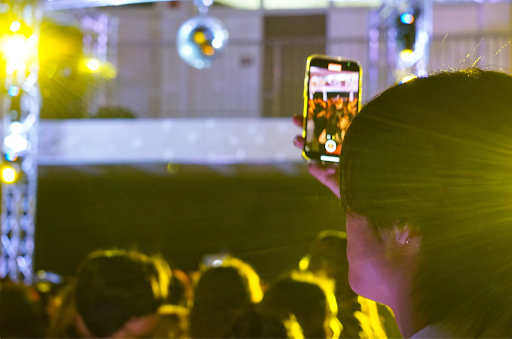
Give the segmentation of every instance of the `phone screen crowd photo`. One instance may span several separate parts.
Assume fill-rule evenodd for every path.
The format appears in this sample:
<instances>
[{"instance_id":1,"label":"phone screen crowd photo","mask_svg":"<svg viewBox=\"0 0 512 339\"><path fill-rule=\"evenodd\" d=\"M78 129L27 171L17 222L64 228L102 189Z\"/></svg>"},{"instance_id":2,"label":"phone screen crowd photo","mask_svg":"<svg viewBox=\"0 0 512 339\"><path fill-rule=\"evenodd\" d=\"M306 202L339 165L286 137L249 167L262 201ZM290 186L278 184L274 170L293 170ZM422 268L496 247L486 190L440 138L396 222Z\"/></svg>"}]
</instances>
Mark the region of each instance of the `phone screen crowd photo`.
<instances>
[{"instance_id":1,"label":"phone screen crowd photo","mask_svg":"<svg viewBox=\"0 0 512 339\"><path fill-rule=\"evenodd\" d=\"M342 70L342 65L338 64L329 63L327 68L315 66L311 65L309 73L307 116L306 121L306 140L305 151L319 153L320 155L320 160L332 161L332 156L337 156L340 154L342 142L346 131L352 120L358 111L359 85L359 72Z\"/></svg>"}]
</instances>

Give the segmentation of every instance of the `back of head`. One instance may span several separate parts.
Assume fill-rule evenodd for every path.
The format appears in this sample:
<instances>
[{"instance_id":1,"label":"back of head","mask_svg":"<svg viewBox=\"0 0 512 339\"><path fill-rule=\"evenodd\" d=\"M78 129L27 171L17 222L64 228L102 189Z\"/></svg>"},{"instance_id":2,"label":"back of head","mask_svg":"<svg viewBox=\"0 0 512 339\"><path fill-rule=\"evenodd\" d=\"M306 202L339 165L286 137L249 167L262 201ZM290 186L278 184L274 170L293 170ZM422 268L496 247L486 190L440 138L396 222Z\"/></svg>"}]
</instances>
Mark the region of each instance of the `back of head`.
<instances>
[{"instance_id":1,"label":"back of head","mask_svg":"<svg viewBox=\"0 0 512 339\"><path fill-rule=\"evenodd\" d=\"M322 279L307 274L298 272L286 277L280 279L272 284L265 294L261 304L262 309L279 314L283 319L287 319L291 314L295 316L302 329L305 338L322 338L331 337L330 329L325 328L332 324L330 322L336 316L337 308L335 299L331 287L326 286L327 280L322 287Z\"/></svg>"},{"instance_id":2,"label":"back of head","mask_svg":"<svg viewBox=\"0 0 512 339\"><path fill-rule=\"evenodd\" d=\"M95 252L88 256L81 265L78 271L75 292L76 308L90 332L97 337L106 337L116 332L131 318L144 316L156 312L166 298L167 288L155 261L140 253L133 251L111 250Z\"/></svg>"},{"instance_id":3,"label":"back of head","mask_svg":"<svg viewBox=\"0 0 512 339\"><path fill-rule=\"evenodd\" d=\"M213 337L220 338L225 332L228 325L239 311L251 305L253 301L253 295L250 284L245 273L236 266L231 266L229 262L224 262L225 266L208 268L201 275L197 284L194 295L194 302L190 314L190 330L192 338L200 338Z\"/></svg>"},{"instance_id":4,"label":"back of head","mask_svg":"<svg viewBox=\"0 0 512 339\"><path fill-rule=\"evenodd\" d=\"M347 212L367 217L375 230L386 229L407 224L421 230L421 247L422 265L417 278L417 294L423 310L431 322L439 322L458 328L468 336L475 336L506 313L511 317L512 296L508 292L512 287L512 254L509 249L512 238L512 98L512 77L501 73L473 69L452 73L444 73L426 78L421 78L390 88L366 105L352 123L345 139L341 157L341 196Z\"/></svg>"},{"instance_id":5,"label":"back of head","mask_svg":"<svg viewBox=\"0 0 512 339\"><path fill-rule=\"evenodd\" d=\"M239 314L232 323L227 332L225 333L224 338L289 338L291 337L284 323L278 315L268 312L259 310L252 308L248 308Z\"/></svg>"},{"instance_id":6,"label":"back of head","mask_svg":"<svg viewBox=\"0 0 512 339\"><path fill-rule=\"evenodd\" d=\"M317 274L324 274L328 277L336 280L336 282L344 285L348 285L348 263L346 254L347 244L346 233L344 232L332 230L328 230L320 233L310 247L308 255L309 260L306 267L303 268Z\"/></svg>"}]
</instances>

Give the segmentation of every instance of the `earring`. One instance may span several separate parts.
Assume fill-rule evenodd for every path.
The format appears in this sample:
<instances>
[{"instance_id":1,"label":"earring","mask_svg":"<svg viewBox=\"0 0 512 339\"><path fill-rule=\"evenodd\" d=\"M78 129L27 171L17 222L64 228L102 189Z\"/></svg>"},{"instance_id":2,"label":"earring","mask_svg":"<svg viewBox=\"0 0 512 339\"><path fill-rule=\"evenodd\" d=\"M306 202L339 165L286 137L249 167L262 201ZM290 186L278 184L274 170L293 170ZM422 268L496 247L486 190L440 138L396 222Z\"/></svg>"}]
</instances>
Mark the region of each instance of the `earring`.
<instances>
[{"instance_id":1,"label":"earring","mask_svg":"<svg viewBox=\"0 0 512 339\"><path fill-rule=\"evenodd\" d=\"M407 239L406 243L409 244L410 243L410 239Z\"/></svg>"}]
</instances>

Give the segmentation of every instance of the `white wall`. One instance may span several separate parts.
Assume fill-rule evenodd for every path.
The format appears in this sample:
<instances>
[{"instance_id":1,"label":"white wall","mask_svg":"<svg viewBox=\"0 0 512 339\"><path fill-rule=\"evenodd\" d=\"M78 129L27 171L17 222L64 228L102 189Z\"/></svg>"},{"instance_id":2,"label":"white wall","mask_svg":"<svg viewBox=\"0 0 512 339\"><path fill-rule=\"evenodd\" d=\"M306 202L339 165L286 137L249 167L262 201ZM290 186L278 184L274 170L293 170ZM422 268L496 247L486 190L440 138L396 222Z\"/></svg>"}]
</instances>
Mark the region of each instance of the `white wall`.
<instances>
[{"instance_id":1,"label":"white wall","mask_svg":"<svg viewBox=\"0 0 512 339\"><path fill-rule=\"evenodd\" d=\"M435 38L432 45L430 72L476 66L484 68L500 69L505 71L510 70L511 54L509 33L511 29L511 8L509 3L475 3L453 4L446 3L436 5L434 9L433 31Z\"/></svg>"},{"instance_id":2,"label":"white wall","mask_svg":"<svg viewBox=\"0 0 512 339\"><path fill-rule=\"evenodd\" d=\"M196 14L190 2L182 2L180 9L171 9L167 3L158 3L151 8L109 8L107 12L119 18L118 75L116 82L117 100L119 105L128 107L134 111L138 117L148 118L167 117L190 117L219 116L226 117L235 116L254 117L259 116L260 106L259 98L261 66L261 54L262 18L256 11L239 11L228 9L211 10L210 15L220 18L230 35L230 43L209 69L197 70L184 63L178 56L175 45L177 30L183 22Z\"/></svg>"},{"instance_id":3,"label":"white wall","mask_svg":"<svg viewBox=\"0 0 512 339\"><path fill-rule=\"evenodd\" d=\"M175 117L260 117L262 82L262 59L263 11L245 11L226 8L211 8L210 14L221 19L230 34L230 43L222 55L215 61L210 69L196 70L184 63L178 56L175 46L176 33L180 25L188 18L195 15L191 1L181 2L181 8L171 9L167 3L160 3L148 8L108 8L109 13L120 18L118 59L119 73L116 83L118 104L132 109L140 118ZM473 66L487 67L510 70L510 44L506 33L511 32L511 9L509 3L439 3L434 6L433 39L429 72ZM359 60L363 66L364 82L368 84L368 44L367 40L368 14L371 8L348 7L320 10L327 14L328 54L338 55ZM380 64L380 75L385 74L387 65L385 58ZM380 92L386 86L386 82L380 82L377 86ZM365 90L363 99L370 99ZM279 11L284 14L291 14L286 11Z\"/></svg>"}]
</instances>

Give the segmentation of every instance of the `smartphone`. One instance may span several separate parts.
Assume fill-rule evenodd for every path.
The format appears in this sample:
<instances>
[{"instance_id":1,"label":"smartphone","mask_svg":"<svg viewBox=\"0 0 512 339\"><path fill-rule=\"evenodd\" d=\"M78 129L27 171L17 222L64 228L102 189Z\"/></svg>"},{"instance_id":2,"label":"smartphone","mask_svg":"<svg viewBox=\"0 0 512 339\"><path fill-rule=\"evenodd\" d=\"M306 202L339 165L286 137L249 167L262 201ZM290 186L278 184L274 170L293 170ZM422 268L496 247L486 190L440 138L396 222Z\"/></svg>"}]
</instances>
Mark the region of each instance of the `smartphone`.
<instances>
[{"instance_id":1,"label":"smartphone","mask_svg":"<svg viewBox=\"0 0 512 339\"><path fill-rule=\"evenodd\" d=\"M355 115L359 112L361 104L361 94L362 72L361 66L357 61L345 59L340 57L330 57L322 55L311 55L307 61L304 96L304 125L303 136L305 140L303 155L307 160L314 160L338 163L343 140L347 129Z\"/></svg>"}]
</instances>

